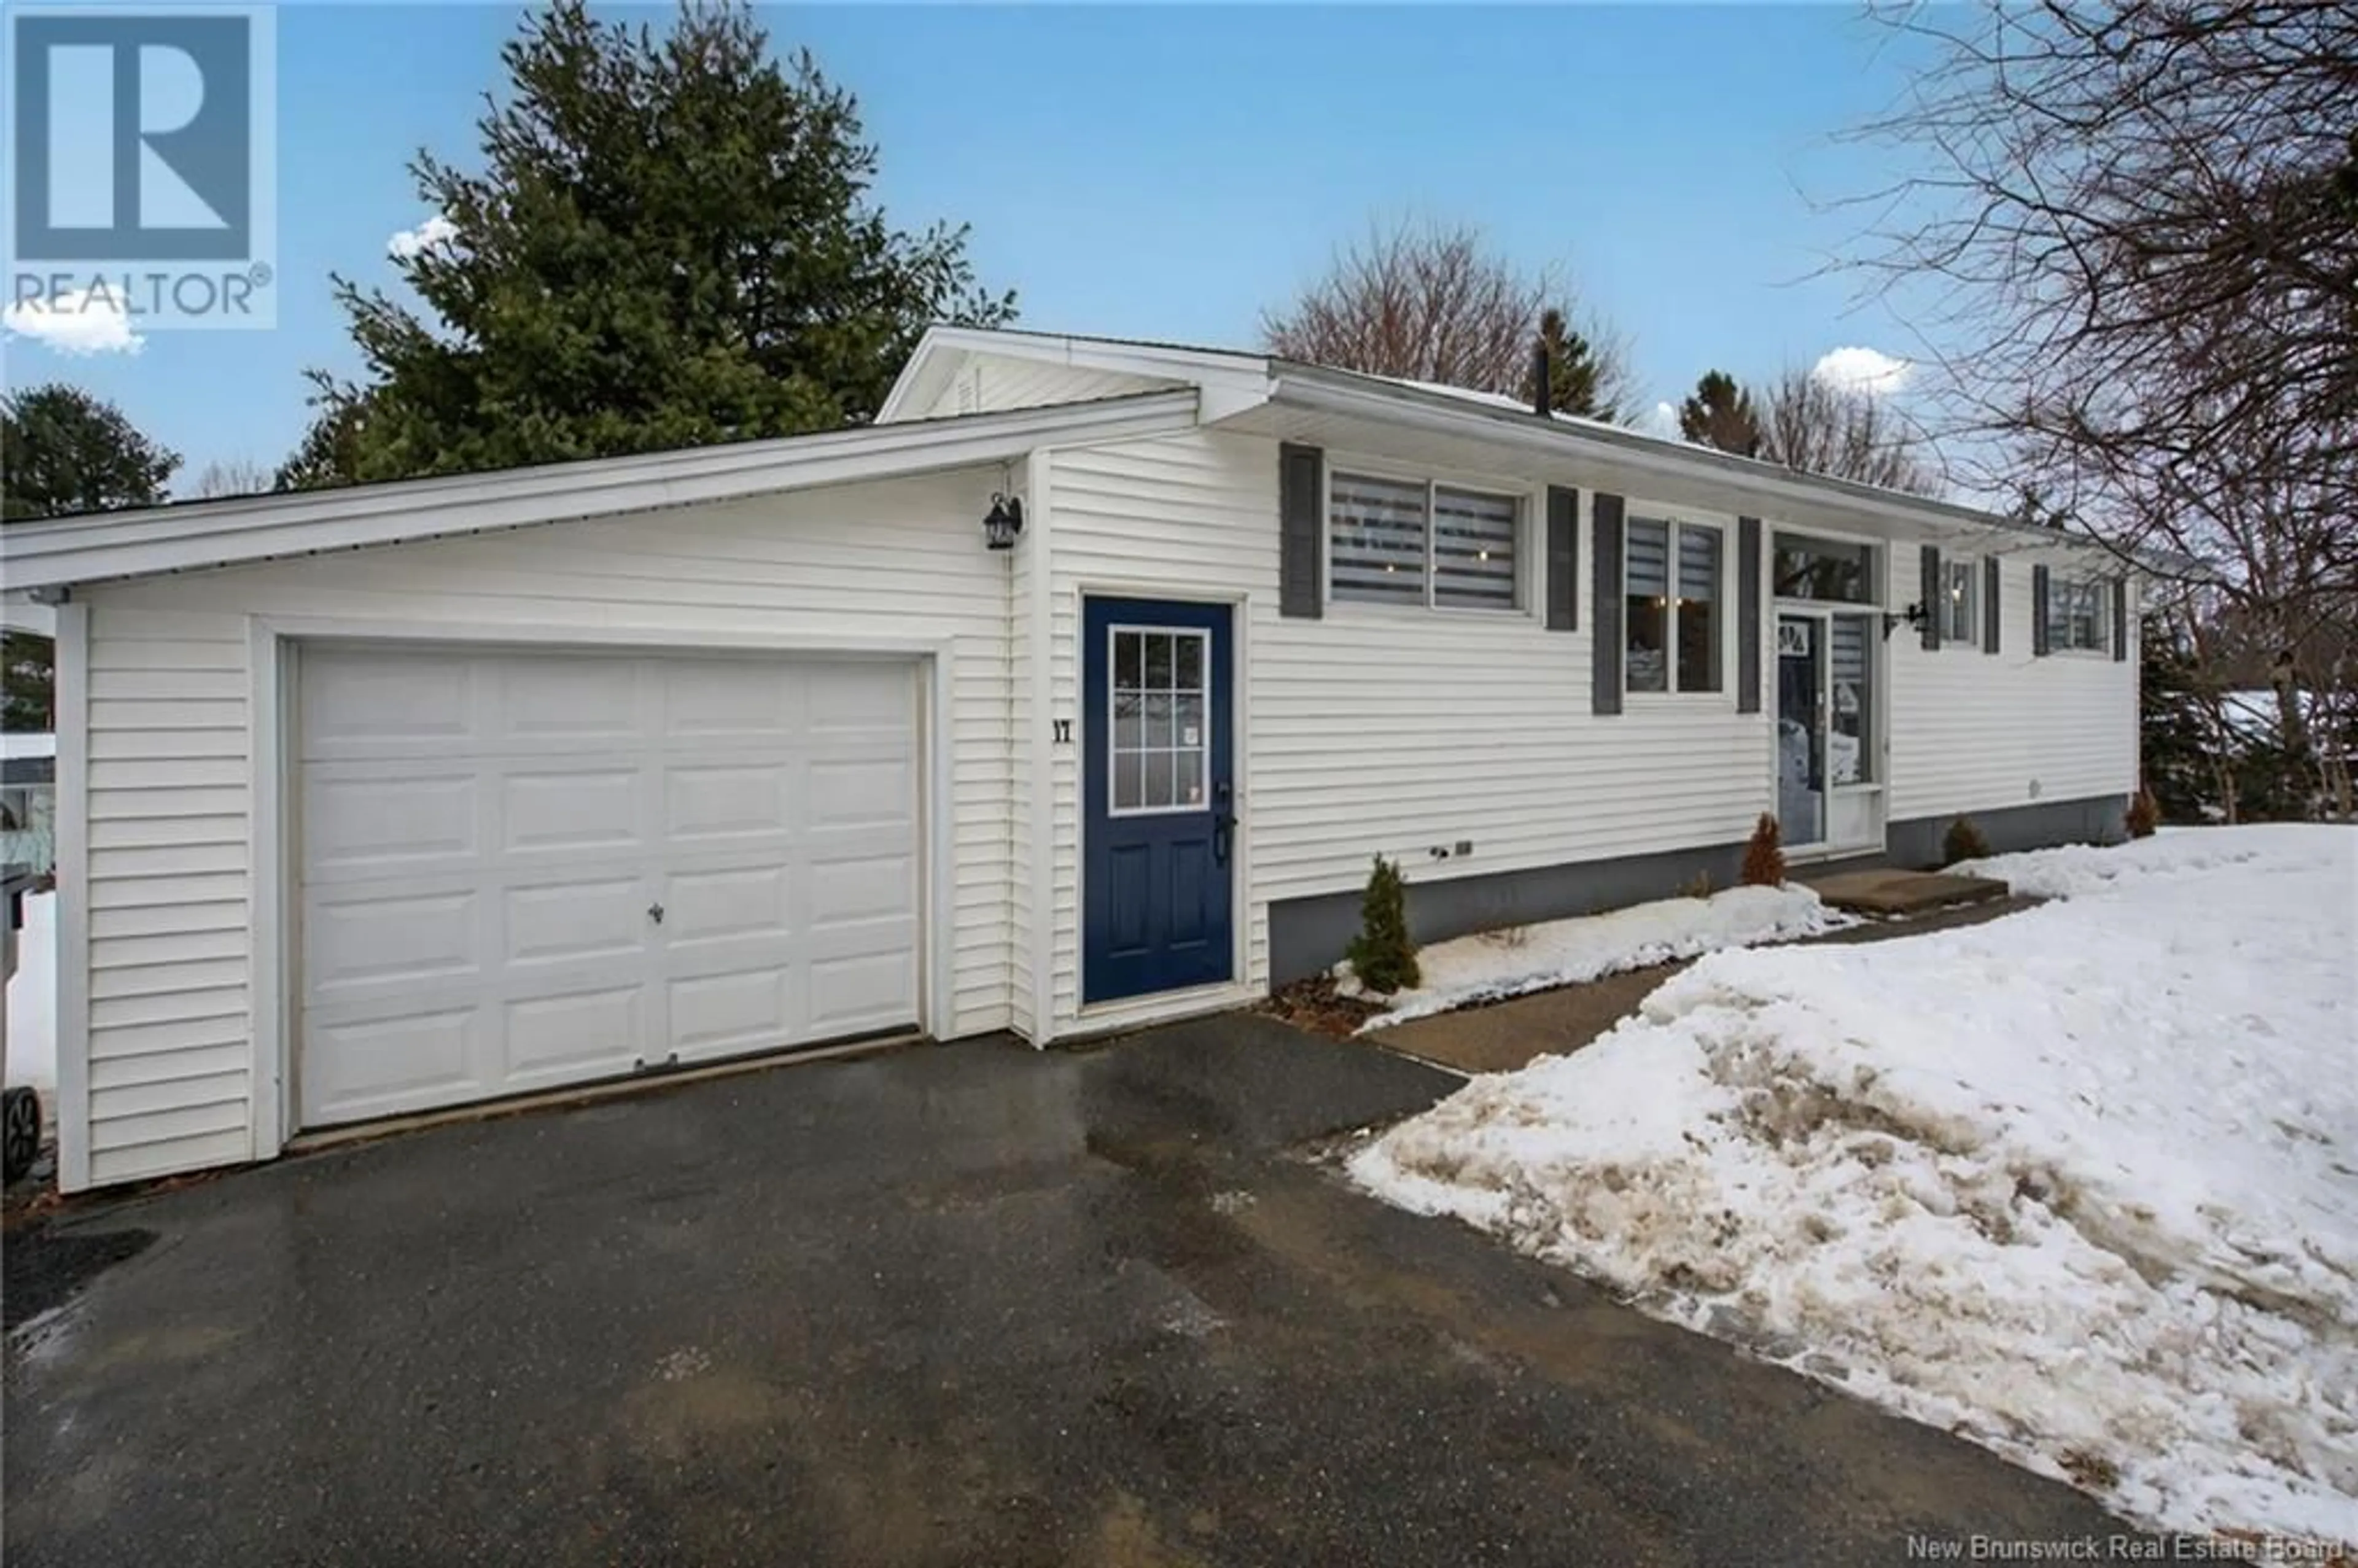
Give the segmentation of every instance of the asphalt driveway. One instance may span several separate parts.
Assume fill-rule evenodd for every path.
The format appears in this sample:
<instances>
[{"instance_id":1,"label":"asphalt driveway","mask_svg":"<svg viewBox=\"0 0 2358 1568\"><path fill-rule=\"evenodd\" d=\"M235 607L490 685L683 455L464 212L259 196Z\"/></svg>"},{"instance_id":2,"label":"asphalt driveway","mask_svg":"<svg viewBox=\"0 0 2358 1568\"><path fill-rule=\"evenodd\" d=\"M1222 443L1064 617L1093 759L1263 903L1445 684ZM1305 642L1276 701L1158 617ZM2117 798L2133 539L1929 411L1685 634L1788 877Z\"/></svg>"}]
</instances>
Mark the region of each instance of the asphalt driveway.
<instances>
[{"instance_id":1,"label":"asphalt driveway","mask_svg":"<svg viewBox=\"0 0 2358 1568\"><path fill-rule=\"evenodd\" d=\"M1644 1317L1451 1223L1416 1219L1360 1196L1299 1152L1315 1136L1422 1108L1453 1080L1390 1055L1234 1016L1162 1031L1083 1055L978 1044L755 1074L592 1107L449 1127L82 1211L8 1251L9 1291L50 1292L87 1268L79 1293L11 1332L5 1361L5 1551L10 1566L341 1563L944 1564L1904 1563L1910 1535L2055 1538L2118 1529L2089 1501L1971 1448Z\"/></svg>"}]
</instances>

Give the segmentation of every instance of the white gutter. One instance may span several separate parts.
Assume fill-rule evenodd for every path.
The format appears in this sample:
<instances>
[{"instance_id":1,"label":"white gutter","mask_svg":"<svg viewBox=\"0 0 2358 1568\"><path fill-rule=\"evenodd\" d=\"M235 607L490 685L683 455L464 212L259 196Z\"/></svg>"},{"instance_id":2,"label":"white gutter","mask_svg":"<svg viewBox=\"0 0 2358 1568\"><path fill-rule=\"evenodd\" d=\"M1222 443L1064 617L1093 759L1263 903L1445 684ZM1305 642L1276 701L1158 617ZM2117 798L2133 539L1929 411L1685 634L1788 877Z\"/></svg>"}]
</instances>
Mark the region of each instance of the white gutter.
<instances>
[{"instance_id":1,"label":"white gutter","mask_svg":"<svg viewBox=\"0 0 2358 1568\"><path fill-rule=\"evenodd\" d=\"M0 585L13 593L344 549L472 534L1016 460L1051 436L1064 446L1184 432L1196 423L1197 393L1187 389L947 419L903 422L785 438L448 477L15 523L0 532Z\"/></svg>"}]
</instances>

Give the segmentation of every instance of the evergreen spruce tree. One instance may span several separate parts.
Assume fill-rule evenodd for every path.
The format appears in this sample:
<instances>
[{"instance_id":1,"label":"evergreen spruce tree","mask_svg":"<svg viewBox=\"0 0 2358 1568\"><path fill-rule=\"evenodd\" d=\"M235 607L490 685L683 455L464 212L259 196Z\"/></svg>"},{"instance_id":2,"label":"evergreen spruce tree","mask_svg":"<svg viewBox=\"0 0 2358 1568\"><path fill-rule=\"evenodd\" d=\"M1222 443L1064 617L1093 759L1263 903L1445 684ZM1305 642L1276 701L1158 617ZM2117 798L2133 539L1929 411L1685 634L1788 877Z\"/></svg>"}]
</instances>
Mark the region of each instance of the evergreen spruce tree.
<instances>
[{"instance_id":1,"label":"evergreen spruce tree","mask_svg":"<svg viewBox=\"0 0 2358 1568\"><path fill-rule=\"evenodd\" d=\"M1781 826L1774 814L1762 813L1746 848L1740 872L1743 884L1750 886L1781 886L1785 881L1786 864L1781 847Z\"/></svg>"},{"instance_id":2,"label":"evergreen spruce tree","mask_svg":"<svg viewBox=\"0 0 2358 1568\"><path fill-rule=\"evenodd\" d=\"M8 521L151 505L166 500L166 485L181 463L180 456L152 442L114 405L70 385L52 383L0 397L0 517Z\"/></svg>"},{"instance_id":3,"label":"evergreen spruce tree","mask_svg":"<svg viewBox=\"0 0 2358 1568\"><path fill-rule=\"evenodd\" d=\"M166 487L182 459L151 440L114 405L73 386L52 383L0 397L0 522L155 505L167 499ZM43 731L54 729L54 645L51 638L37 633L9 629L0 640L0 730Z\"/></svg>"},{"instance_id":4,"label":"evergreen spruce tree","mask_svg":"<svg viewBox=\"0 0 2358 1568\"><path fill-rule=\"evenodd\" d=\"M1617 418L1617 409L1603 391L1606 373L1598 352L1587 338L1571 327L1562 309L1551 307L1541 311L1537 341L1547 351L1551 410L1608 422ZM1527 374L1526 395L1536 390L1529 386Z\"/></svg>"},{"instance_id":5,"label":"evergreen spruce tree","mask_svg":"<svg viewBox=\"0 0 2358 1568\"><path fill-rule=\"evenodd\" d=\"M1361 928L1349 946L1347 957L1357 979L1370 990L1386 994L1414 988L1421 983L1421 972L1408 930L1404 883L1395 864L1377 856L1363 898Z\"/></svg>"},{"instance_id":6,"label":"evergreen spruce tree","mask_svg":"<svg viewBox=\"0 0 2358 1568\"><path fill-rule=\"evenodd\" d=\"M2158 804L2163 821L2201 822L2208 819L2206 805L2224 809L2212 767L2211 732L2197 706L2197 666L2192 649L2172 633L2164 617L2151 615L2145 620L2140 643L2140 770L2145 787Z\"/></svg>"},{"instance_id":7,"label":"evergreen spruce tree","mask_svg":"<svg viewBox=\"0 0 2358 1568\"><path fill-rule=\"evenodd\" d=\"M362 428L373 401L373 394L364 391L352 396L322 403L298 447L275 472L273 489L282 492L333 488L358 482L361 477Z\"/></svg>"},{"instance_id":8,"label":"evergreen spruce tree","mask_svg":"<svg viewBox=\"0 0 2358 1568\"><path fill-rule=\"evenodd\" d=\"M997 325L1012 316L1013 298L977 287L962 227L895 230L868 194L879 163L849 94L826 79L807 52L779 62L742 0L684 3L667 32L593 20L583 0L562 0L530 14L502 52L508 89L480 118L481 174L422 153L412 167L420 195L438 220L395 263L423 311L339 277L335 288L366 370L359 386L316 373L329 417L367 398L351 468L361 480L465 470L819 431L871 418L919 332L936 319Z\"/></svg>"},{"instance_id":9,"label":"evergreen spruce tree","mask_svg":"<svg viewBox=\"0 0 2358 1568\"><path fill-rule=\"evenodd\" d=\"M1762 441L1759 415L1750 394L1727 373L1713 369L1699 379L1695 392L1683 400L1678 412L1681 433L1687 440L1743 456L1758 456Z\"/></svg>"},{"instance_id":10,"label":"evergreen spruce tree","mask_svg":"<svg viewBox=\"0 0 2358 1568\"><path fill-rule=\"evenodd\" d=\"M1961 815L1952 820L1943 837L1943 866L1988 858L1992 852L1985 837L1969 816Z\"/></svg>"}]
</instances>

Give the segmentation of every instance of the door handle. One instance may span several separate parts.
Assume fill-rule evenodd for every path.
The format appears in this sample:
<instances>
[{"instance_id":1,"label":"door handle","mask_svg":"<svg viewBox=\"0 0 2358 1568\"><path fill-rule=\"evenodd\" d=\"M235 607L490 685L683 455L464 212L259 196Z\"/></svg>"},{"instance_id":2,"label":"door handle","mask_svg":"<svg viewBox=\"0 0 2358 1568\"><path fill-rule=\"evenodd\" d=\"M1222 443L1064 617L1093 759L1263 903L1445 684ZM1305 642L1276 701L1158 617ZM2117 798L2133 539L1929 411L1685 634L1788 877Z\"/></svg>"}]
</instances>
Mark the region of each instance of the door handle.
<instances>
[{"instance_id":1,"label":"door handle","mask_svg":"<svg viewBox=\"0 0 2358 1568\"><path fill-rule=\"evenodd\" d=\"M1214 849L1216 864L1228 864L1230 851L1232 831L1238 820L1230 807L1232 800L1232 787L1225 782L1214 785Z\"/></svg>"}]
</instances>

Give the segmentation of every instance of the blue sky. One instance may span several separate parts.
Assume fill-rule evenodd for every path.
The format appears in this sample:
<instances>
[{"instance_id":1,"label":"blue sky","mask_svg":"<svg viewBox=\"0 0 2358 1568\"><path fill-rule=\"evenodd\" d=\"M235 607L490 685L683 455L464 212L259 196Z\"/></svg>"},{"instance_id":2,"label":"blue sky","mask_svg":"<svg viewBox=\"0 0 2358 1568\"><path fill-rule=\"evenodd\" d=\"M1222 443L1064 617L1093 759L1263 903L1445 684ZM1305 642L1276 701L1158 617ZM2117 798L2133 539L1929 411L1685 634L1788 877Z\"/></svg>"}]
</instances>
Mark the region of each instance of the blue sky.
<instances>
[{"instance_id":1,"label":"blue sky","mask_svg":"<svg viewBox=\"0 0 2358 1568\"><path fill-rule=\"evenodd\" d=\"M1810 276L1853 237L1859 217L1822 204L1878 182L1877 155L1833 138L1889 103L1904 79L1887 38L1847 5L1611 7L764 7L775 47L809 46L830 75L857 92L883 160L878 193L895 221L966 220L984 281L1020 291L1023 326L1250 346L1262 308L1283 300L1375 216L1422 215L1476 223L1519 261L1558 264L1595 309L1627 335L1648 398L1677 398L1712 365L1758 377L1847 345L1906 353L1906 330L1879 307L1855 310L1855 279ZM215 459L276 465L305 427L305 367L353 368L327 275L390 283L386 239L427 217L405 167L419 146L467 160L481 94L500 85L496 52L521 13L490 5L349 5L290 4L277 13L280 319L275 331L148 331L138 353L70 356L22 335L8 339L0 374L12 388L63 378L106 395L188 460L184 481Z\"/></svg>"}]
</instances>

